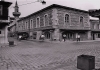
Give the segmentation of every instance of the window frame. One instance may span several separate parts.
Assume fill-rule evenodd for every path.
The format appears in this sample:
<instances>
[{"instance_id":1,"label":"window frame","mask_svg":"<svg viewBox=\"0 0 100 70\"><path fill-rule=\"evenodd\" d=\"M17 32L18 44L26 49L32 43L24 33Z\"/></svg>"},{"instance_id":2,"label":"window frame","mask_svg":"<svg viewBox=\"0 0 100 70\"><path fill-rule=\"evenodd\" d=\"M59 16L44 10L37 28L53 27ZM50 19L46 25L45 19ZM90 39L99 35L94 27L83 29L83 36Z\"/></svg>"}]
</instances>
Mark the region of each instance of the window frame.
<instances>
[{"instance_id":1,"label":"window frame","mask_svg":"<svg viewBox=\"0 0 100 70\"><path fill-rule=\"evenodd\" d=\"M40 18L39 15L36 19L36 27L34 28L38 28L37 24L37 20L39 17L39 28L40 26Z\"/></svg>"},{"instance_id":2,"label":"window frame","mask_svg":"<svg viewBox=\"0 0 100 70\"><path fill-rule=\"evenodd\" d=\"M25 28L28 29L28 22L26 20L25 24Z\"/></svg>"},{"instance_id":3,"label":"window frame","mask_svg":"<svg viewBox=\"0 0 100 70\"><path fill-rule=\"evenodd\" d=\"M80 15L79 22L83 24L84 22L84 18L85 17L81 16ZM82 21L81 19L82 17Z\"/></svg>"},{"instance_id":4,"label":"window frame","mask_svg":"<svg viewBox=\"0 0 100 70\"><path fill-rule=\"evenodd\" d=\"M64 25L66 25L66 23L70 23L70 16L69 13L65 13L64 15ZM67 21L69 22L65 22L67 20L65 18L67 14L68 16L69 21L68 19ZM70 24L70 25L71 25L72 24Z\"/></svg>"},{"instance_id":5,"label":"window frame","mask_svg":"<svg viewBox=\"0 0 100 70\"><path fill-rule=\"evenodd\" d=\"M30 19L30 29L34 28L33 27L33 19Z\"/></svg>"},{"instance_id":6,"label":"window frame","mask_svg":"<svg viewBox=\"0 0 100 70\"><path fill-rule=\"evenodd\" d=\"M46 26L45 18L46 15L48 20L48 25L47 26L50 26L49 21L49 19L48 14L45 14L44 17L44 26Z\"/></svg>"}]
</instances>

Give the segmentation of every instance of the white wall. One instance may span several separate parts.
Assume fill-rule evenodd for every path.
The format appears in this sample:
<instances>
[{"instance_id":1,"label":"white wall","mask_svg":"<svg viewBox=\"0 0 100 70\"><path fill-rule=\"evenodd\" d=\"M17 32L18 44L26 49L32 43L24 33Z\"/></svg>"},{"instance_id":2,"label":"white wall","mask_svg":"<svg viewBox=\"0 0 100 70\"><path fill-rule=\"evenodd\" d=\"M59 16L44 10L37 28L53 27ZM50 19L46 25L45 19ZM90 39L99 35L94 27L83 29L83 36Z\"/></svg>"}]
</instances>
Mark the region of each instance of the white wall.
<instances>
[{"instance_id":1,"label":"white wall","mask_svg":"<svg viewBox=\"0 0 100 70\"><path fill-rule=\"evenodd\" d=\"M8 33L7 26L4 27L6 28L0 29L1 32L0 37L0 43L8 43L8 38L7 37Z\"/></svg>"}]
</instances>

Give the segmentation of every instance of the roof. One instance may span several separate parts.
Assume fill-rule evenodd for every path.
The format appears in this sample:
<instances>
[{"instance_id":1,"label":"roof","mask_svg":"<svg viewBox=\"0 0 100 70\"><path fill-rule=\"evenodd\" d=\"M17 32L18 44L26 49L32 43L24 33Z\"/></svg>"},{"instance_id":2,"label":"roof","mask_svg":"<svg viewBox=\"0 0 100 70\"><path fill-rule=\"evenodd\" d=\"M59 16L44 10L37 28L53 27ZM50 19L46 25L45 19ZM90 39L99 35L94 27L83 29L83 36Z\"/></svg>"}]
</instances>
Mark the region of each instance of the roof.
<instances>
[{"instance_id":1,"label":"roof","mask_svg":"<svg viewBox=\"0 0 100 70\"><path fill-rule=\"evenodd\" d=\"M4 1L0 1L0 5L3 5L8 7L13 3L5 1Z\"/></svg>"},{"instance_id":2,"label":"roof","mask_svg":"<svg viewBox=\"0 0 100 70\"><path fill-rule=\"evenodd\" d=\"M26 18L38 13L42 12L42 11L52 8L56 8L54 7L58 8L62 8L66 9L73 10L81 12L88 13L88 11L78 9L69 7L56 4L53 4L49 6L40 10L29 15L25 17L20 19L19 21Z\"/></svg>"},{"instance_id":3,"label":"roof","mask_svg":"<svg viewBox=\"0 0 100 70\"><path fill-rule=\"evenodd\" d=\"M90 23L95 24L99 24L99 20L90 20Z\"/></svg>"}]
</instances>

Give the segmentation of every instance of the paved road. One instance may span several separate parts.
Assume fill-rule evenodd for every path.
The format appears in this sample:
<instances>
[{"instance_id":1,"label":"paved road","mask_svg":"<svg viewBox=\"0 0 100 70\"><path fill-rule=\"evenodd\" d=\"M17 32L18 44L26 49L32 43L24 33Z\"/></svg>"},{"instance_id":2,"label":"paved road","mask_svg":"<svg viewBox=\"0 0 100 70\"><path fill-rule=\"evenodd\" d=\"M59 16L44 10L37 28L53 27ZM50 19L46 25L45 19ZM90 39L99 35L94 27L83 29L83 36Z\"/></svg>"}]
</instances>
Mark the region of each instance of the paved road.
<instances>
[{"instance_id":1,"label":"paved road","mask_svg":"<svg viewBox=\"0 0 100 70\"><path fill-rule=\"evenodd\" d=\"M81 55L82 54L86 54L96 56L95 59L96 57L95 61L96 60L95 64L96 68L100 68L100 44L99 40L98 42L79 42L81 43L73 42L53 42L55 43L51 42L42 42L26 41L15 41L17 45L13 47L5 46L7 47L1 47L0 50L0 70L78 70L77 67L77 56Z\"/></svg>"}]
</instances>

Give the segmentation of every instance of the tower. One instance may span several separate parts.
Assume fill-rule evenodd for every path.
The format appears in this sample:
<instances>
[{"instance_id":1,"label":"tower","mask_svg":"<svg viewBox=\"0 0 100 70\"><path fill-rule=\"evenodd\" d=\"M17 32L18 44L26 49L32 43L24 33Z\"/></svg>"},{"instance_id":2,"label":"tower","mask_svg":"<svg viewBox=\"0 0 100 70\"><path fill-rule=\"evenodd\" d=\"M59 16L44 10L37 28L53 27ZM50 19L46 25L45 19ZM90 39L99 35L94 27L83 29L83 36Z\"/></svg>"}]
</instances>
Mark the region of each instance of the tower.
<instances>
[{"instance_id":1,"label":"tower","mask_svg":"<svg viewBox=\"0 0 100 70\"><path fill-rule=\"evenodd\" d=\"M17 2L18 1L16 1L14 9L13 15L15 18L15 20L19 19L19 16L22 14L19 12L19 8Z\"/></svg>"}]
</instances>

